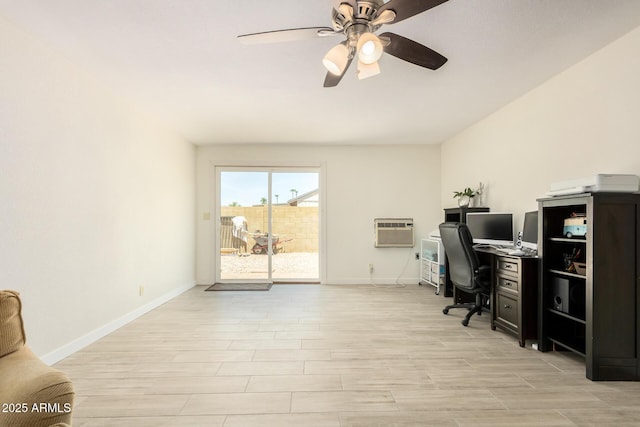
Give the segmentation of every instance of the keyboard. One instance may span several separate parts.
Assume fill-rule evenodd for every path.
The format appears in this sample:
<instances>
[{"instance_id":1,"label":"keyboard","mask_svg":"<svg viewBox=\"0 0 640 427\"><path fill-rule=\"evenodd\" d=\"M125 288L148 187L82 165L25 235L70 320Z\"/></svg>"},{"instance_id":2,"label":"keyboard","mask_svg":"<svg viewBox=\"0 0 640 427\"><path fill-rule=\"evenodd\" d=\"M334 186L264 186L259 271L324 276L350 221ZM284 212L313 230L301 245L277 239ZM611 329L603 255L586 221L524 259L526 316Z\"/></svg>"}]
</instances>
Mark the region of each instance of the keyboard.
<instances>
[{"instance_id":1,"label":"keyboard","mask_svg":"<svg viewBox=\"0 0 640 427\"><path fill-rule=\"evenodd\" d=\"M508 246L510 247L496 247L496 251L509 255L516 256L522 256L527 255L525 254L527 253L520 249L518 249L512 246Z\"/></svg>"},{"instance_id":2,"label":"keyboard","mask_svg":"<svg viewBox=\"0 0 640 427\"><path fill-rule=\"evenodd\" d=\"M513 249L505 253L508 255L517 256L523 256L527 255L527 253L519 249Z\"/></svg>"}]
</instances>

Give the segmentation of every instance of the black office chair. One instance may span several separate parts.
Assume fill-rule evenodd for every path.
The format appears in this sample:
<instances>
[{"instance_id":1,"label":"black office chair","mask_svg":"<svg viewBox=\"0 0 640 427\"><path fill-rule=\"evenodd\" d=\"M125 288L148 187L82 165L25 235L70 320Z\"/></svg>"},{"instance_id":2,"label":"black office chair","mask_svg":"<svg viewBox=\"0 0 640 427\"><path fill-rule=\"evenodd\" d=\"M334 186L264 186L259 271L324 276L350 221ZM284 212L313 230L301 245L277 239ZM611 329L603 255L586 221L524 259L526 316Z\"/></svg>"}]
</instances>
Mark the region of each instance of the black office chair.
<instances>
[{"instance_id":1,"label":"black office chair","mask_svg":"<svg viewBox=\"0 0 640 427\"><path fill-rule=\"evenodd\" d=\"M476 313L481 314L482 310L488 307L490 287L491 266L480 266L477 255L473 248L473 240L467 225L462 223L443 223L439 225L440 235L448 261L448 270L451 281L456 288L466 293L475 295L475 303L459 303L446 306L442 312L447 315L451 308L466 308L470 311L462 321L462 325L467 326L471 317Z\"/></svg>"}]
</instances>

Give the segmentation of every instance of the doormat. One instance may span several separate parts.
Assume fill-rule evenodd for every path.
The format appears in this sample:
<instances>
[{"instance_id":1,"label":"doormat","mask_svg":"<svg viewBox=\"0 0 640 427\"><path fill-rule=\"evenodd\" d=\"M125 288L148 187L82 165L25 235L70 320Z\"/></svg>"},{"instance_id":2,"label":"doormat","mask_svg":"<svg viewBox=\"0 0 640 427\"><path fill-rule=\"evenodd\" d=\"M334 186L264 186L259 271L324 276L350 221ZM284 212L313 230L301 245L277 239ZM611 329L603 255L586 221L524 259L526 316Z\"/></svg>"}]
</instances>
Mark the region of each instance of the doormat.
<instances>
[{"instance_id":1,"label":"doormat","mask_svg":"<svg viewBox=\"0 0 640 427\"><path fill-rule=\"evenodd\" d=\"M227 283L229 284L221 283L217 283L207 288L206 291L269 291L272 285L271 283Z\"/></svg>"}]
</instances>

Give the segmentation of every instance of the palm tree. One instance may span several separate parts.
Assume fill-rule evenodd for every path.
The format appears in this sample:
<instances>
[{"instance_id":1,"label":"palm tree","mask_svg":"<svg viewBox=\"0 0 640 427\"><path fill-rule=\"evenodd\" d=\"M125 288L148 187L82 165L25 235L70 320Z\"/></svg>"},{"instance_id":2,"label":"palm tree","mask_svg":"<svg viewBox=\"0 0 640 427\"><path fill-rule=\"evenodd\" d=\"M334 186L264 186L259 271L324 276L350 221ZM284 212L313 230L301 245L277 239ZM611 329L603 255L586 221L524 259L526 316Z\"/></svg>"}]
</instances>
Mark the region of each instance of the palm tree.
<instances>
[{"instance_id":1,"label":"palm tree","mask_svg":"<svg viewBox=\"0 0 640 427\"><path fill-rule=\"evenodd\" d=\"M279 196L280 195L276 194L274 195L276 200L276 205L278 202L278 200Z\"/></svg>"},{"instance_id":2,"label":"palm tree","mask_svg":"<svg viewBox=\"0 0 640 427\"><path fill-rule=\"evenodd\" d=\"M290 190L292 194L292 199L296 197L298 192L296 189L290 189Z\"/></svg>"},{"instance_id":3,"label":"palm tree","mask_svg":"<svg viewBox=\"0 0 640 427\"><path fill-rule=\"evenodd\" d=\"M267 199L264 197L263 196L260 200L260 202L262 205L266 205L267 203Z\"/></svg>"}]
</instances>

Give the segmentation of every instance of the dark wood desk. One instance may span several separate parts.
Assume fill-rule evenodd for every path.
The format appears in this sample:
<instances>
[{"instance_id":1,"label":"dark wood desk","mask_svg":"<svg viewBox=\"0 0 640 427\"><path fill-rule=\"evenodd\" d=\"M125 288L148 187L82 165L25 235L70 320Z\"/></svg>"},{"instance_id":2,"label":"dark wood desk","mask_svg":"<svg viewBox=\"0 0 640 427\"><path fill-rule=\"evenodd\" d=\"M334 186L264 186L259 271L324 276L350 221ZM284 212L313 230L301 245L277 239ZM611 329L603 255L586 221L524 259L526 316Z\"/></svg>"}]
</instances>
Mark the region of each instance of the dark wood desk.
<instances>
[{"instance_id":1,"label":"dark wood desk","mask_svg":"<svg viewBox=\"0 0 640 427\"><path fill-rule=\"evenodd\" d=\"M477 248L476 252L482 264L491 266L491 292L490 296L491 318L491 327L493 331L498 327L517 336L521 347L524 347L526 339L537 339L537 303L539 258L532 256L511 256L491 248Z\"/></svg>"}]
</instances>

